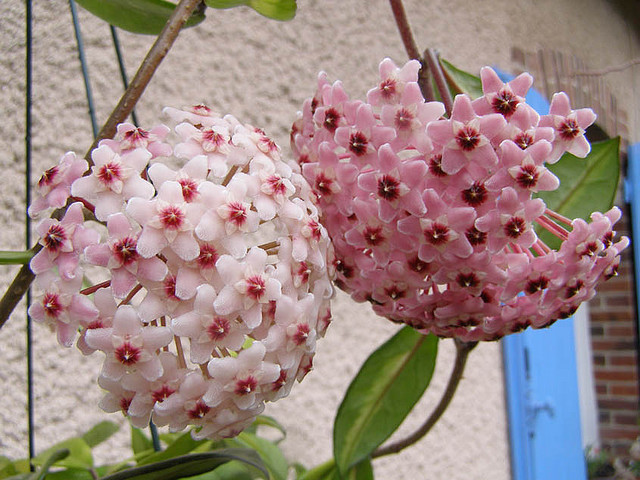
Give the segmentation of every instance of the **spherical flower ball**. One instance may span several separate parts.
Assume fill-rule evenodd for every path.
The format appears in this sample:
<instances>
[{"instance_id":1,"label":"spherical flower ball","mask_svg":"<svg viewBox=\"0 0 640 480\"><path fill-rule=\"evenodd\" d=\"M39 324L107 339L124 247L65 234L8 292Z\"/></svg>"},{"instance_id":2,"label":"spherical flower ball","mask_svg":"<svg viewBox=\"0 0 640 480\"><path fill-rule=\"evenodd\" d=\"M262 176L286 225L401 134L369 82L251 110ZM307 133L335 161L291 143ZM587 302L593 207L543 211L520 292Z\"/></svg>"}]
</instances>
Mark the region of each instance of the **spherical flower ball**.
<instances>
[{"instance_id":1,"label":"spherical flower ball","mask_svg":"<svg viewBox=\"0 0 640 480\"><path fill-rule=\"evenodd\" d=\"M292 146L305 177L313 188L336 253L337 285L359 302L369 301L376 313L395 322L406 323L423 332L469 341L494 340L527 327L542 328L573 314L581 302L591 299L598 284L614 275L628 239L615 240L614 223L621 217L618 209L591 215L591 222L568 219L548 209L537 193L558 189L560 180L544 165L556 162L565 151L584 158L591 148L583 133L596 117L590 109L572 110L565 93L554 95L549 114L541 117L524 100L533 78L525 73L506 84L487 66L481 72L484 95L476 100L458 94L449 116L440 102L425 102L418 84L419 61L411 61L399 68L387 58L381 62L379 83L368 92L366 101L350 99L340 82L330 83L325 73L319 74L316 94L305 102L291 133ZM536 230L544 228L560 239L561 246L555 250L539 239Z\"/></svg>"},{"instance_id":2,"label":"spherical flower ball","mask_svg":"<svg viewBox=\"0 0 640 480\"><path fill-rule=\"evenodd\" d=\"M238 434L262 412L266 402L280 399L311 370L316 341L323 336L331 319L330 306L334 260L332 247L309 186L296 163L282 159L278 146L261 130L241 123L230 115L221 117L203 105L184 110L168 108L164 111L176 124L173 134L166 125L146 130L125 123L119 126L115 138L104 140L91 153L91 164L68 154L39 181L32 215L41 215L67 203L66 211L59 220L45 217L37 226L42 248L30 263L41 292L29 310L32 317L54 329L62 345L76 344L85 355L100 350L106 356L97 382L106 392L100 406L107 411L121 411L139 428L151 421L175 431L194 425L194 437L219 438Z\"/></svg>"}]
</instances>

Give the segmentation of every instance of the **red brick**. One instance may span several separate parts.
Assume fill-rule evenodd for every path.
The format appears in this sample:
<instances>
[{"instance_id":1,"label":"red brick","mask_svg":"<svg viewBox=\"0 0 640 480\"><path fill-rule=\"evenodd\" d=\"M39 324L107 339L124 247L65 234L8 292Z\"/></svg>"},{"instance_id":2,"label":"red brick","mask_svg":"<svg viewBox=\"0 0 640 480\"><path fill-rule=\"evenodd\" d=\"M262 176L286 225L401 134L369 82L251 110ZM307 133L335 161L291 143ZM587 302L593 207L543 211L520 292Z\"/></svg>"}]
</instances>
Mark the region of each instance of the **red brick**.
<instances>
[{"instance_id":1,"label":"red brick","mask_svg":"<svg viewBox=\"0 0 640 480\"><path fill-rule=\"evenodd\" d=\"M606 395L608 392L608 385L606 384L596 384L595 389L597 394L600 395Z\"/></svg>"},{"instance_id":2,"label":"red brick","mask_svg":"<svg viewBox=\"0 0 640 480\"><path fill-rule=\"evenodd\" d=\"M609 390L612 395L621 396L631 396L638 397L638 389L637 385L609 385Z\"/></svg>"},{"instance_id":3,"label":"red brick","mask_svg":"<svg viewBox=\"0 0 640 480\"><path fill-rule=\"evenodd\" d=\"M632 311L630 309L626 311L610 311L605 309L601 311L591 311L590 313L592 322L598 321L611 322L633 321L634 319Z\"/></svg>"},{"instance_id":4,"label":"red brick","mask_svg":"<svg viewBox=\"0 0 640 480\"><path fill-rule=\"evenodd\" d=\"M635 329L633 325L629 322L617 324L611 324L607 326L607 335L610 336L617 337L621 336L626 337L634 337L635 333Z\"/></svg>"},{"instance_id":5,"label":"red brick","mask_svg":"<svg viewBox=\"0 0 640 480\"><path fill-rule=\"evenodd\" d=\"M607 364L606 358L605 355L599 354L595 354L593 357L593 361L594 365L603 366Z\"/></svg>"},{"instance_id":6,"label":"red brick","mask_svg":"<svg viewBox=\"0 0 640 480\"><path fill-rule=\"evenodd\" d=\"M638 426L638 419L639 421L638 415L630 414L618 413L614 413L613 418L613 423L621 425L633 425Z\"/></svg>"},{"instance_id":7,"label":"red brick","mask_svg":"<svg viewBox=\"0 0 640 480\"><path fill-rule=\"evenodd\" d=\"M630 366L637 367L637 359L635 355L630 355L616 354L613 352L607 355L607 361L610 365L615 366ZM595 364L595 358L594 361Z\"/></svg>"},{"instance_id":8,"label":"red brick","mask_svg":"<svg viewBox=\"0 0 640 480\"><path fill-rule=\"evenodd\" d=\"M602 351L621 350L635 350L635 342L632 340L595 340L595 338L592 342L592 346L593 350L598 352Z\"/></svg>"},{"instance_id":9,"label":"red brick","mask_svg":"<svg viewBox=\"0 0 640 480\"><path fill-rule=\"evenodd\" d=\"M621 307L619 306L627 307L632 305L632 300L630 295L611 295L609 296L604 296L605 301L607 306L614 307Z\"/></svg>"},{"instance_id":10,"label":"red brick","mask_svg":"<svg viewBox=\"0 0 640 480\"><path fill-rule=\"evenodd\" d=\"M634 369L620 370L610 370L596 369L594 375L596 379L601 380L623 381L627 381L634 382L637 380L637 375Z\"/></svg>"},{"instance_id":11,"label":"red brick","mask_svg":"<svg viewBox=\"0 0 640 480\"><path fill-rule=\"evenodd\" d=\"M622 410L637 411L638 407L638 402L632 399L624 398L616 397L618 398L598 398L598 402L599 408L603 409L618 410Z\"/></svg>"},{"instance_id":12,"label":"red brick","mask_svg":"<svg viewBox=\"0 0 640 480\"><path fill-rule=\"evenodd\" d=\"M609 439L613 438L618 439L625 439L634 440L640 433L640 429L636 426L625 427L621 426L614 427L601 427L600 432L601 436Z\"/></svg>"}]
</instances>

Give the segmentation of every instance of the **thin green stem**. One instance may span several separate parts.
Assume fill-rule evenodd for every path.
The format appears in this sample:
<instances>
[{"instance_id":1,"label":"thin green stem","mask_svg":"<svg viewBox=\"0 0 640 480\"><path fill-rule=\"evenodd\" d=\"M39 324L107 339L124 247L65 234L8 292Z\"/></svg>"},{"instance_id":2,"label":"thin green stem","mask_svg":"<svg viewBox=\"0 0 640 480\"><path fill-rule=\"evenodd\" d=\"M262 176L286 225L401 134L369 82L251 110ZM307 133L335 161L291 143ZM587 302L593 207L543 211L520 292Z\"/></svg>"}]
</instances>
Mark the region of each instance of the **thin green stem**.
<instances>
[{"instance_id":1,"label":"thin green stem","mask_svg":"<svg viewBox=\"0 0 640 480\"><path fill-rule=\"evenodd\" d=\"M454 366L446 388L438 404L427 419L423 425L412 434L401 440L379 448L372 453L372 458L376 458L387 455L397 453L406 448L414 444L424 437L433 427L441 417L449 405L453 397L462 378L462 376L470 351L478 344L476 342L465 343L455 339L456 351L456 356Z\"/></svg>"}]
</instances>

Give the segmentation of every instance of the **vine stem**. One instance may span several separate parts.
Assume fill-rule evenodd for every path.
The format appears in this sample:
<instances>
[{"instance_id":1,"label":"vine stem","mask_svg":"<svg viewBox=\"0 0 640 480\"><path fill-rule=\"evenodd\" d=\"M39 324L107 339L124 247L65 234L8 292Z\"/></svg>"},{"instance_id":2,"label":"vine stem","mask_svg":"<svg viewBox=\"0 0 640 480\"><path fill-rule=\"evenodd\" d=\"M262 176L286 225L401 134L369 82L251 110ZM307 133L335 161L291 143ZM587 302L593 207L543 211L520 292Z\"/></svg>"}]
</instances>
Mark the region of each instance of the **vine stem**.
<instances>
[{"instance_id":1,"label":"vine stem","mask_svg":"<svg viewBox=\"0 0 640 480\"><path fill-rule=\"evenodd\" d=\"M180 0L174 11L144 59L134 77L117 105L105 123L85 156L86 160L91 164L90 154L97 146L100 139L111 138L115 135L117 125L125 120L131 113L158 67L172 46L185 23L203 0Z\"/></svg>"},{"instance_id":2,"label":"vine stem","mask_svg":"<svg viewBox=\"0 0 640 480\"><path fill-rule=\"evenodd\" d=\"M450 116L453 106L453 99L449 90L446 79L435 50L431 48L427 48L424 53L424 61L427 65L429 70L433 76L437 89L445 108L447 114Z\"/></svg>"},{"instance_id":3,"label":"vine stem","mask_svg":"<svg viewBox=\"0 0 640 480\"><path fill-rule=\"evenodd\" d=\"M389 0L392 11L401 37L406 51L410 59L421 60L420 54L411 30L402 1L403 0Z\"/></svg>"},{"instance_id":4,"label":"vine stem","mask_svg":"<svg viewBox=\"0 0 640 480\"><path fill-rule=\"evenodd\" d=\"M391 444L379 448L372 453L371 458L377 458L388 455L397 453L406 448L414 444L424 437L433 427L441 417L448 407L454 395L461 380L469 354L477 344L477 342L463 342L455 339L456 351L456 356L453 369L445 390L438 404L421 427L417 429L414 433L403 439Z\"/></svg>"},{"instance_id":5,"label":"vine stem","mask_svg":"<svg viewBox=\"0 0 640 480\"><path fill-rule=\"evenodd\" d=\"M105 138L111 138L115 135L117 124L121 123L129 116L161 62L166 56L185 23L197 7L201 4L202 0L180 0L166 24L142 62L135 76L95 139L85 157L91 166L92 162L90 154L97 145L99 141ZM0 329L4 325L15 308L33 281L35 276L31 271L28 264L24 264L0 300ZM37 243L30 251L35 255L43 246Z\"/></svg>"}]
</instances>

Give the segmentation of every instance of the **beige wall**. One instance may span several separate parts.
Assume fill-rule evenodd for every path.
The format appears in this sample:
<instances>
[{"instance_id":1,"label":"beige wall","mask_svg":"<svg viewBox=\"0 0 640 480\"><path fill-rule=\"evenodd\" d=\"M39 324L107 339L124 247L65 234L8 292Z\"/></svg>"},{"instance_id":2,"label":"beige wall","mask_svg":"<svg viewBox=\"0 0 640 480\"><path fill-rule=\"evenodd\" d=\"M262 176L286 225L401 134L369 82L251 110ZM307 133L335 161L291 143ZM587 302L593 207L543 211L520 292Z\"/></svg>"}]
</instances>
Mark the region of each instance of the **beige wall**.
<instances>
[{"instance_id":1,"label":"beige wall","mask_svg":"<svg viewBox=\"0 0 640 480\"><path fill-rule=\"evenodd\" d=\"M250 10L209 11L206 22L183 33L138 106L138 114L145 127L157 123L162 106L183 106L204 102L264 129L287 151L288 129L304 98L314 93L316 72L324 68L332 79L342 79L350 94L361 97L377 80L377 63L386 55L402 63L406 58L385 0L300 0L298 18L286 24L265 20ZM420 47L435 46L449 60L474 72L486 63L509 69L511 46L527 49L551 48L579 55L596 67L620 64L639 54L638 40L608 1L596 0L406 0L406 6ZM375 461L378 479L510 479L501 358L498 343L480 345L471 355L468 368L450 409L430 435L418 445L394 457ZM350 380L368 354L397 328L373 315L367 306L354 304L339 294L334 307L335 321L324 340L319 342L315 370L286 398L267 410L287 426L289 434L283 446L288 456L311 466L330 457L332 417ZM34 1L34 178L69 149L84 153L92 138L67 0ZM24 27L24 5L18 0L0 1L0 161L4 169L0 181L0 249L18 249L23 245ZM122 419L101 413L96 406L100 393L93 383L101 358L83 358L77 351L60 349L44 327L35 326L37 447L41 449L60 438L80 432L103 418ZM23 307L0 332L0 402L0 455L23 456L26 448L24 333ZM81 10L81 20L99 121L104 121L121 93L119 76L107 26ZM451 341L443 341L432 388L401 431L407 432L427 415L443 389L454 356ZM607 76L619 96L630 100L632 121L638 124L638 101L632 89L637 67ZM133 72L153 39L124 33L120 34L129 73ZM127 440L124 427L121 436L101 453L103 459L115 459ZM16 269L2 266L0 287L7 285Z\"/></svg>"}]
</instances>

